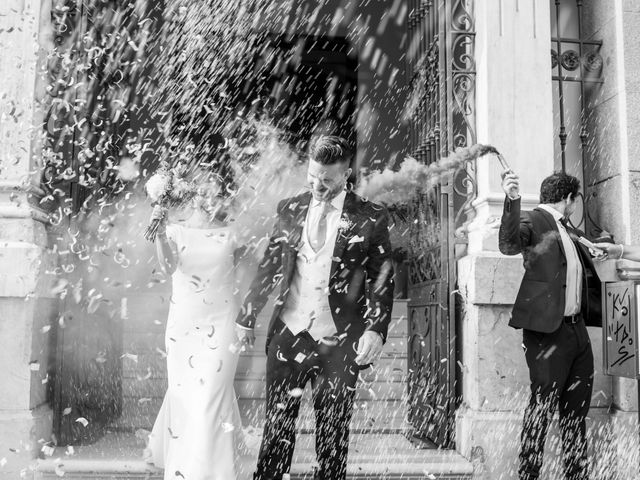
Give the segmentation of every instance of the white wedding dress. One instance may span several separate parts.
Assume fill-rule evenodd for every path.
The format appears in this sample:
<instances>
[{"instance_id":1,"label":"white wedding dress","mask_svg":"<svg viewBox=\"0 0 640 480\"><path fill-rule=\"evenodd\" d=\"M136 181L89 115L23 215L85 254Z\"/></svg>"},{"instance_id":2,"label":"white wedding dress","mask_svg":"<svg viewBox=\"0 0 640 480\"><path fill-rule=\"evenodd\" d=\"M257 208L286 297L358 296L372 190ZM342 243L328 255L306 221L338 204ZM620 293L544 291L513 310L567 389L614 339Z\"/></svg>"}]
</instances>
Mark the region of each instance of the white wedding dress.
<instances>
[{"instance_id":1,"label":"white wedding dress","mask_svg":"<svg viewBox=\"0 0 640 480\"><path fill-rule=\"evenodd\" d=\"M168 375L168 389L149 439L149 447L153 463L165 470L163 479L210 480L235 480L237 476L242 427L233 384L238 358L234 320L238 310L234 292L234 252L236 245L232 229L227 227L201 229L169 224L166 235L177 244L178 266L172 277L173 292L165 335Z\"/></svg>"}]
</instances>

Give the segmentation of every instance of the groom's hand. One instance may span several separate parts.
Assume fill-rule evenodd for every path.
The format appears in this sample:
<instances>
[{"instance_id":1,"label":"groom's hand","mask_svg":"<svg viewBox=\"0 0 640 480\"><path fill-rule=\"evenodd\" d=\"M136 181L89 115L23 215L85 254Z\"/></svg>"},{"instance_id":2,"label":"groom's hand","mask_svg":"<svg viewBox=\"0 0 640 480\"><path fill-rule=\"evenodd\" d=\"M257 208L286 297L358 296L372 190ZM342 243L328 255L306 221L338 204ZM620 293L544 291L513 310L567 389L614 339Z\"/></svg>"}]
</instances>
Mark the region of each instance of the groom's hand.
<instances>
[{"instance_id":1,"label":"groom's hand","mask_svg":"<svg viewBox=\"0 0 640 480\"><path fill-rule=\"evenodd\" d=\"M367 330L361 337L358 344L356 362L360 365L366 365L372 363L377 360L381 353L383 348L383 342L381 337L377 332Z\"/></svg>"},{"instance_id":2,"label":"groom's hand","mask_svg":"<svg viewBox=\"0 0 640 480\"><path fill-rule=\"evenodd\" d=\"M236 331L238 339L241 345L246 345L250 347L253 347L255 343L255 334L253 329L240 326L240 325L236 324Z\"/></svg>"}]
</instances>

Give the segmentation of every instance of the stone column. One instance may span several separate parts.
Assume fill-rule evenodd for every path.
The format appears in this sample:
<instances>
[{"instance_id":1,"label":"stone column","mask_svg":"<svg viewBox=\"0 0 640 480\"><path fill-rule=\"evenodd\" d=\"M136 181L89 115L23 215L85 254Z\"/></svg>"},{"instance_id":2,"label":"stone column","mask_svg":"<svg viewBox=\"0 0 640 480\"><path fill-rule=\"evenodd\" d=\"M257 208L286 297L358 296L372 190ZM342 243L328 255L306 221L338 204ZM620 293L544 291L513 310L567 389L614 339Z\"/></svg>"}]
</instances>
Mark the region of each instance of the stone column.
<instances>
[{"instance_id":1,"label":"stone column","mask_svg":"<svg viewBox=\"0 0 640 480\"><path fill-rule=\"evenodd\" d=\"M476 50L475 55L477 68L476 107L477 141L495 146L503 155L513 170L521 176L523 210L538 205L540 181L553 171L553 119L551 77L551 66L549 56L550 28L549 15L549 2L544 0L518 1L498 0L494 2L476 1ZM477 167L478 193L474 206L478 215L469 228L469 252L497 251L497 223L502 211L504 196L501 187L500 164L488 156L479 161Z\"/></svg>"},{"instance_id":2,"label":"stone column","mask_svg":"<svg viewBox=\"0 0 640 480\"><path fill-rule=\"evenodd\" d=\"M640 32L640 5L634 0L614 0L610 2L585 2L585 35L603 41L600 53L603 59L603 74L605 81L589 98L590 108L587 128L593 139L589 153L591 160L588 171L590 178L588 193L595 197L591 210L602 227L613 234L617 242L640 244L640 143L640 81L638 77L640 66L637 44L637 39ZM636 380L614 377L612 402L613 410L612 425L620 446L620 465L623 470L623 464L637 464L637 420L638 396ZM628 461L630 453L635 453L635 461Z\"/></svg>"},{"instance_id":3,"label":"stone column","mask_svg":"<svg viewBox=\"0 0 640 480\"><path fill-rule=\"evenodd\" d=\"M476 464L480 478L516 478L520 434L524 409L529 393L529 375L522 347L522 332L508 326L512 306L524 271L521 256L505 257L498 252L497 234L504 201L500 176L501 168L498 162L487 159L479 161L477 168L478 197L475 203L477 216L469 228L469 254L458 262L460 291L466 302L462 321L463 403L457 414L457 449ZM552 80L550 53L550 13L548 0L497 0L476 2L477 122L478 142L492 144L501 151L513 170L521 176L522 210L534 208L539 202L539 183L554 170ZM557 435L550 435L545 463L548 468L559 468L559 458L553 454L559 445ZM609 379L598 376L594 392L603 391L606 398L596 397L595 406L610 400L611 387ZM596 365L601 365L600 331L592 333Z\"/></svg>"},{"instance_id":4,"label":"stone column","mask_svg":"<svg viewBox=\"0 0 640 480\"><path fill-rule=\"evenodd\" d=\"M28 475L31 463L40 448L38 440L51 441L52 419L46 396L49 379L47 374L49 335L49 326L56 317L56 302L49 297L51 289L46 283L46 271L50 269L52 256L48 249L45 225L48 217L32 205L35 188L31 186L31 171L38 168L39 149L37 140L40 120L36 105L38 97L42 95L41 84L37 76L41 14L45 20L49 14L47 3L36 0L3 0L0 5L0 70L2 77L0 84L0 366L0 478L13 479Z\"/></svg>"}]
</instances>

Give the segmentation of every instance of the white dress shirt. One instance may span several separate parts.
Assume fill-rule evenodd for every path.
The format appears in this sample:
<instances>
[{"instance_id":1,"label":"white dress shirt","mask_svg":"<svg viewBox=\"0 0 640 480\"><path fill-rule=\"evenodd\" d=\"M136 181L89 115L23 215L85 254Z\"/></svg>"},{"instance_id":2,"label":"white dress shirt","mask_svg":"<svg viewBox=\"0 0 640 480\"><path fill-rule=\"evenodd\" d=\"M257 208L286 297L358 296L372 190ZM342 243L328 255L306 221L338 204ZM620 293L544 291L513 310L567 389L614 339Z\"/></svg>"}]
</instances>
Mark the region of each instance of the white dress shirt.
<instances>
[{"instance_id":1,"label":"white dress shirt","mask_svg":"<svg viewBox=\"0 0 640 480\"><path fill-rule=\"evenodd\" d=\"M581 302L582 273L582 267L575 244L571 239L565 227L560 221L564 216L549 205L542 204L537 207L552 215L556 223L565 252L567 265L567 272L565 296L565 305L564 316L568 316L576 314L580 312Z\"/></svg>"},{"instance_id":2,"label":"white dress shirt","mask_svg":"<svg viewBox=\"0 0 640 480\"><path fill-rule=\"evenodd\" d=\"M289 293L282 312L282 319L292 333L297 334L305 330L316 340L333 335L337 333L329 303L329 280L334 249L347 191L344 191L330 201L331 206L328 210L326 218L327 223L326 238L323 246L316 253L312 247L308 237L309 226L319 221L324 206L322 202L312 199L307 214L302 234L302 243L296 259L296 265L292 279Z\"/></svg>"}]
</instances>

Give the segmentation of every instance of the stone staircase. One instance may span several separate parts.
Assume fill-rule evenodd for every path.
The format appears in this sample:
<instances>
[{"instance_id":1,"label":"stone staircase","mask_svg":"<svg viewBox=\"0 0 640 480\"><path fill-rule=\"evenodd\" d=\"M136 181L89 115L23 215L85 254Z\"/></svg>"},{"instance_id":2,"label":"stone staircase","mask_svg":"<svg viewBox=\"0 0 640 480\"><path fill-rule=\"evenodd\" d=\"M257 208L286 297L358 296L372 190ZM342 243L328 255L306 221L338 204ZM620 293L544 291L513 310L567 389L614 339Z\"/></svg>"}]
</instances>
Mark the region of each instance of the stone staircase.
<instances>
[{"instance_id":1,"label":"stone staircase","mask_svg":"<svg viewBox=\"0 0 640 480\"><path fill-rule=\"evenodd\" d=\"M381 358L374 368L362 372L357 388L349 457L349 479L427 479L458 480L471 478L472 468L470 463L455 452L439 450L423 442L413 442L408 439L409 426L406 419L407 330L407 301L395 301L389 337ZM59 448L51 456L39 461L35 477L39 480L58 478L63 471L65 478L82 479L161 479L163 474L141 460L144 443L134 432L151 428L166 388L166 370L163 352L163 325L149 321L144 331L133 324L125 334L123 364L123 408L121 417L113 424L108 434L94 445L77 447L73 456L65 455L65 448ZM265 334L257 331L256 347L241 354L235 380L235 386L244 425L261 429L264 420L266 358L264 352ZM308 387L305 391L298 424L299 436L291 472L292 480L311 479L314 460L314 416ZM249 479L255 465L257 450L243 454L240 480ZM131 316L149 307L148 303L141 301L129 306ZM267 324L269 311L261 316L259 323Z\"/></svg>"},{"instance_id":2,"label":"stone staircase","mask_svg":"<svg viewBox=\"0 0 640 480\"><path fill-rule=\"evenodd\" d=\"M361 373L356 393L356 406L351 426L354 431L401 433L407 430L404 396L406 388L407 356L407 339L406 301L397 301L394 308L389 336L380 361L373 367ZM122 360L123 382L123 402L122 415L113 425L114 430L133 431L140 429L150 430L166 390L166 361L163 353L164 335L164 325L154 325L151 331L136 331L135 325L125 333L125 354ZM241 353L235 379L235 388L243 418L243 425L261 426L264 416L266 360L265 351L265 331L258 329L255 348ZM305 389L299 427L302 433L313 431L314 420L309 388ZM270 311L266 311L258 321L263 325L267 324ZM137 305L129 305L131 316L137 308L144 308L144 301Z\"/></svg>"},{"instance_id":3,"label":"stone staircase","mask_svg":"<svg viewBox=\"0 0 640 480\"><path fill-rule=\"evenodd\" d=\"M408 442L405 437L395 434L354 434L351 439L348 470L348 480L467 480L472 479L472 467L470 463L454 451L421 448ZM143 442L133 434L120 432L108 435L92 446L77 447L74 456L67 456L63 447L58 448L51 457L38 462L34 480L52 480L61 478L89 480L126 480L141 479L162 480L162 472L141 460ZM298 440L291 470L291 480L313 480L312 472L315 459L313 453L313 435L301 434ZM242 456L238 480L250 480L256 462L256 452Z\"/></svg>"}]
</instances>

